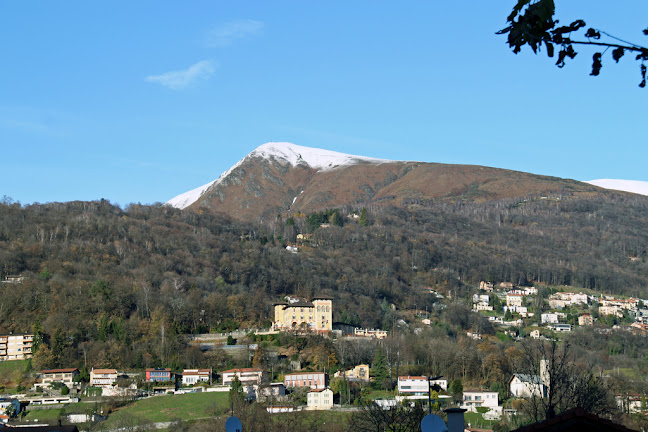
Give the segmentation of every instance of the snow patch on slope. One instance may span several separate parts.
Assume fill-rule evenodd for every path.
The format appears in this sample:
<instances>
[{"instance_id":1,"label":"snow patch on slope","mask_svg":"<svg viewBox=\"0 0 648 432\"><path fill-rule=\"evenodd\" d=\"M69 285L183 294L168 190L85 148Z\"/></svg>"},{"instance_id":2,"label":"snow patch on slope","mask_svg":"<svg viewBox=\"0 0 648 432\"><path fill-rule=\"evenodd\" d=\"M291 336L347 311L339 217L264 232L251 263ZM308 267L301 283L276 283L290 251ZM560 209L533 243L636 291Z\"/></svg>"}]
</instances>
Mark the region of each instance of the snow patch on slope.
<instances>
[{"instance_id":1,"label":"snow patch on slope","mask_svg":"<svg viewBox=\"0 0 648 432\"><path fill-rule=\"evenodd\" d=\"M272 158L285 161L294 166L305 164L320 171L326 171L334 169L341 166L352 165L365 162L378 164L392 162L388 160L346 154L328 150L306 147L284 142L271 142L262 145L249 154L248 157L262 157L267 159Z\"/></svg>"},{"instance_id":2,"label":"snow patch on slope","mask_svg":"<svg viewBox=\"0 0 648 432\"><path fill-rule=\"evenodd\" d=\"M634 193L648 196L648 182L644 181L627 180L611 179L598 179L584 182L607 189L617 190Z\"/></svg>"},{"instance_id":3,"label":"snow patch on slope","mask_svg":"<svg viewBox=\"0 0 648 432\"><path fill-rule=\"evenodd\" d=\"M204 185L179 195L169 200L164 204L177 208L182 209L186 208L195 202L213 185L217 185L231 173L236 168L241 165L246 158L244 158L222 174L216 179Z\"/></svg>"}]
</instances>

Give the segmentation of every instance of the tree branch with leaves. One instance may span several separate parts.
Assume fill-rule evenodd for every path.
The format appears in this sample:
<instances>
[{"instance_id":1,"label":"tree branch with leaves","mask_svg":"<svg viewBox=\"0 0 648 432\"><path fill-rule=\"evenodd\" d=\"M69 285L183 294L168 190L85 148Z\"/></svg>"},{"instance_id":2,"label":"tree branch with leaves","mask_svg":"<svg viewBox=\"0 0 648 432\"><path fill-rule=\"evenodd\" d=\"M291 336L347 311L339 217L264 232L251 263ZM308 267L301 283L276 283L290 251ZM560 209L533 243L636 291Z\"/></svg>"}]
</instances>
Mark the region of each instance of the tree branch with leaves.
<instances>
[{"instance_id":1,"label":"tree branch with leaves","mask_svg":"<svg viewBox=\"0 0 648 432\"><path fill-rule=\"evenodd\" d=\"M519 53L523 46L527 45L537 54L544 46L549 57L554 57L556 49L559 49L556 64L559 68L565 67L566 58L573 59L578 54L573 45L589 46L596 47L598 51L593 54L591 76L599 76L603 63L603 56L610 48L612 59L617 63L627 53L635 54L635 60L640 61L640 72L641 80L639 87L644 88L646 84L646 76L647 68L645 63L648 58L648 48L621 39L601 30L591 27L587 28L585 21L579 19L566 26L559 26L559 20L554 19L555 11L555 5L554 0L518 0L511 13L507 18L508 26L496 33L502 35L507 34L508 44L515 54ZM642 33L648 37L648 27Z\"/></svg>"}]
</instances>

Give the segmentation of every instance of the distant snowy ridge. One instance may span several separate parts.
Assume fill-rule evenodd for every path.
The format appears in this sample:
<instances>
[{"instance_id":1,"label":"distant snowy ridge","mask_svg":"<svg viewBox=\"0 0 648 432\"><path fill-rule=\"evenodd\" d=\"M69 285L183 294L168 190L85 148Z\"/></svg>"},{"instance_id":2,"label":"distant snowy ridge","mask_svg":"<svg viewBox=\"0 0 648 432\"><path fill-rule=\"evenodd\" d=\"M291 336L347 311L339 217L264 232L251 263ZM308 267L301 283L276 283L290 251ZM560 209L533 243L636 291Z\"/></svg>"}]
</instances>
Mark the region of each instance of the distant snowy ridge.
<instances>
[{"instance_id":1,"label":"distant snowy ridge","mask_svg":"<svg viewBox=\"0 0 648 432\"><path fill-rule=\"evenodd\" d=\"M642 195L648 196L648 182L644 181L627 180L611 179L598 179L584 182L603 188L622 191L634 193Z\"/></svg>"},{"instance_id":2,"label":"distant snowy ridge","mask_svg":"<svg viewBox=\"0 0 648 432\"><path fill-rule=\"evenodd\" d=\"M328 150L306 147L284 142L271 142L262 145L250 153L247 157L262 157L268 159L272 157L279 160L283 160L294 166L301 164L305 164L320 171L327 171L341 166L352 165L364 162L375 163L379 164L393 161L346 154Z\"/></svg>"},{"instance_id":3,"label":"distant snowy ridge","mask_svg":"<svg viewBox=\"0 0 648 432\"><path fill-rule=\"evenodd\" d=\"M339 167L361 163L373 163L377 164L394 162L389 160L352 155L326 150L301 146L286 142L270 142L260 146L242 159L216 179L204 185L179 195L169 200L165 204L181 209L186 208L198 200L211 186L219 184L223 180L236 168L249 158L256 158L273 159L286 162L294 166L305 164L320 171L328 171Z\"/></svg>"}]
</instances>

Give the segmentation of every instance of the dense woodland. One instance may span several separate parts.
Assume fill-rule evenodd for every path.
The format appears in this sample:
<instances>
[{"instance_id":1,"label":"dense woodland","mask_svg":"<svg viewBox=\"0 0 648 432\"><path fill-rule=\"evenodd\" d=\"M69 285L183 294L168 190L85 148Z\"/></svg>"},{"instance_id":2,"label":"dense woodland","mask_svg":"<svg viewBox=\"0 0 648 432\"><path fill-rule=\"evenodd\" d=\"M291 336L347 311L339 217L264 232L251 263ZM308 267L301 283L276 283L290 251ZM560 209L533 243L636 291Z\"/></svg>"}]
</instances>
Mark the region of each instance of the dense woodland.
<instances>
[{"instance_id":1,"label":"dense woodland","mask_svg":"<svg viewBox=\"0 0 648 432\"><path fill-rule=\"evenodd\" d=\"M23 284L1 284L0 332L35 332L42 341L34 360L34 367L115 367L119 368L212 366L216 369L233 364L229 357L188 347L182 335L270 325L272 301L288 293L308 298L320 293L334 297L334 321L394 331L382 348L390 369L407 366L413 372L441 374L467 383L501 389L514 369L515 347L503 337L478 342L465 338L466 330L495 335L495 330L485 318L470 312L467 299L481 280L508 281L522 285L570 285L600 292L647 297L648 197L608 193L585 198L564 195L479 203L463 201L412 202L409 208L384 207L342 208L309 215L280 215L268 225L249 225L207 212L184 211L160 205L131 205L124 209L104 201L21 205L6 199L0 206L0 276L25 275ZM587 356L601 374L615 368L627 368L644 373L648 341L640 336L599 333L590 328L571 334L576 349L594 354ZM375 359L376 347L324 343L320 340L292 342L297 350L324 346L341 366ZM435 324L415 337L407 323L415 311L427 310ZM446 295L444 306L424 288L431 287ZM299 244L299 254L286 251L285 244ZM308 240L296 240L299 233L312 233ZM361 220L348 217L353 211L363 215ZM317 228L328 219L330 227ZM629 387L644 385L635 380ZM309 361L317 365L316 354Z\"/></svg>"}]
</instances>

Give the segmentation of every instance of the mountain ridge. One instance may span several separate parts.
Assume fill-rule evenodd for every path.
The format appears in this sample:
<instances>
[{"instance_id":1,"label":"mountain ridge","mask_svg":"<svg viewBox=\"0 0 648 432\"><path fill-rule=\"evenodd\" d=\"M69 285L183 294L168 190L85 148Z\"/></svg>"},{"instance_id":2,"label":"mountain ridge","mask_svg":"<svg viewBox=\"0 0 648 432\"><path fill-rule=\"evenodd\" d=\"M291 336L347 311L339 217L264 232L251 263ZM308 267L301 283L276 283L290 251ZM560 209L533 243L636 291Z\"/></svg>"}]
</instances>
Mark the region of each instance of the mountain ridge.
<instances>
[{"instance_id":1,"label":"mountain ridge","mask_svg":"<svg viewBox=\"0 0 648 432\"><path fill-rule=\"evenodd\" d=\"M393 205L400 206L420 205L435 200L460 200L483 201L553 193L606 193L594 184L510 170L474 165L456 165L426 162L389 160L353 155L281 142L272 142L260 145L215 180L171 199L166 204L183 209L205 209L226 214L240 220L266 220L279 214L294 212L309 212L341 206Z\"/></svg>"}]
</instances>

